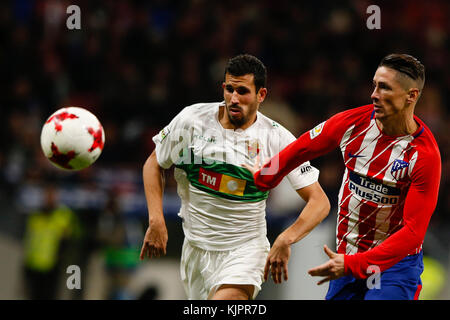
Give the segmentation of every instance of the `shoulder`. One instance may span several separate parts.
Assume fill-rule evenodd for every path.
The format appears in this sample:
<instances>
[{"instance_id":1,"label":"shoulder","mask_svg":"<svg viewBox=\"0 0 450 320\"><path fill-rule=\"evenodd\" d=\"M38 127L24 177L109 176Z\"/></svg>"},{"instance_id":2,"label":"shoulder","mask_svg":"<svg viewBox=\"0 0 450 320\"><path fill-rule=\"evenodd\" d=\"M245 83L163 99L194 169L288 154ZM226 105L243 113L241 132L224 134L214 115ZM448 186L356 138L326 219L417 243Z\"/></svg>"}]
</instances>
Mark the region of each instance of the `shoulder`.
<instances>
[{"instance_id":1,"label":"shoulder","mask_svg":"<svg viewBox=\"0 0 450 320\"><path fill-rule=\"evenodd\" d=\"M337 113L310 130L311 139L315 138L323 132L326 137L330 138L335 141L339 141L342 137L349 129L353 128L357 128L356 130L367 127L371 123L373 116L373 105L366 105L364 106L358 107L345 110Z\"/></svg>"},{"instance_id":2,"label":"shoulder","mask_svg":"<svg viewBox=\"0 0 450 320\"><path fill-rule=\"evenodd\" d=\"M211 103L198 103L187 106L180 112L180 114L182 113L186 115L188 114L192 115L199 116L209 115L217 111L217 108L223 103L221 102L213 102Z\"/></svg>"},{"instance_id":3,"label":"shoulder","mask_svg":"<svg viewBox=\"0 0 450 320\"><path fill-rule=\"evenodd\" d=\"M415 162L412 172L412 178L428 179L434 177L439 180L441 173L441 157L438 145L431 130L417 117L414 118L422 127L418 133L416 133L412 142L414 149L413 161Z\"/></svg>"},{"instance_id":4,"label":"shoulder","mask_svg":"<svg viewBox=\"0 0 450 320\"><path fill-rule=\"evenodd\" d=\"M287 134L287 133L292 135L293 134L282 125L276 121L266 116L260 112L257 113L257 114L259 125L260 128L269 129L275 131L273 132L278 132L282 134Z\"/></svg>"},{"instance_id":5,"label":"shoulder","mask_svg":"<svg viewBox=\"0 0 450 320\"><path fill-rule=\"evenodd\" d=\"M276 121L266 116L259 112L258 113L258 130L261 135L266 135L273 144L279 145L283 147L292 142L296 140L296 137L287 129L282 125Z\"/></svg>"},{"instance_id":6,"label":"shoulder","mask_svg":"<svg viewBox=\"0 0 450 320\"><path fill-rule=\"evenodd\" d=\"M416 146L417 151L422 154L422 158L425 158L435 162L437 161L440 163L441 159L440 152L438 145L434 136L432 132L426 124L419 118L415 116L415 120L420 124L422 128L416 135L413 142ZM420 154L419 157L420 160Z\"/></svg>"},{"instance_id":7,"label":"shoulder","mask_svg":"<svg viewBox=\"0 0 450 320\"><path fill-rule=\"evenodd\" d=\"M174 119L178 124L182 124L189 125L197 121L204 119L211 118L215 113L221 102L216 102L212 103L198 103L190 105L185 107L176 115Z\"/></svg>"},{"instance_id":8,"label":"shoulder","mask_svg":"<svg viewBox=\"0 0 450 320\"><path fill-rule=\"evenodd\" d=\"M338 118L344 120L353 121L353 122L357 120L365 120L369 121L373 118L374 112L374 108L373 104L368 104L370 105L366 105L358 107L347 109L338 113L331 118Z\"/></svg>"}]
</instances>

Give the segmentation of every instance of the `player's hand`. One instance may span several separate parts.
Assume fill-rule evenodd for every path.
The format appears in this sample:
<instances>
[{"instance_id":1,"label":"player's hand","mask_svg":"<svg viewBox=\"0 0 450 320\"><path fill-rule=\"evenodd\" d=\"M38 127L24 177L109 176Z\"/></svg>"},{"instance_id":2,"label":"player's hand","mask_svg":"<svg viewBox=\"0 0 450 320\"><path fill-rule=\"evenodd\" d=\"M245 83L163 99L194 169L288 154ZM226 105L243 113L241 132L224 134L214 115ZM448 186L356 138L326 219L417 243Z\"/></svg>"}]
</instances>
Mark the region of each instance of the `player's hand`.
<instances>
[{"instance_id":1,"label":"player's hand","mask_svg":"<svg viewBox=\"0 0 450 320\"><path fill-rule=\"evenodd\" d=\"M150 258L154 257L158 257L162 256L166 254L166 249L168 238L168 234L166 226L164 222L156 222L151 224L147 229L144 239L140 255L140 259L143 260L146 256Z\"/></svg>"},{"instance_id":2,"label":"player's hand","mask_svg":"<svg viewBox=\"0 0 450 320\"><path fill-rule=\"evenodd\" d=\"M325 253L329 256L330 260L323 264L311 269L307 272L312 276L321 276L326 277L322 279L316 284L320 285L331 280L336 279L345 275L344 262L344 254L338 254L329 249L325 244L324 249Z\"/></svg>"},{"instance_id":3,"label":"player's hand","mask_svg":"<svg viewBox=\"0 0 450 320\"><path fill-rule=\"evenodd\" d=\"M266 282L270 271L272 276L273 281L277 284L282 283L283 279L286 281L288 280L288 263L290 256L291 252L291 248L289 244L285 240L281 235L275 241L268 255L264 271L264 278Z\"/></svg>"}]
</instances>

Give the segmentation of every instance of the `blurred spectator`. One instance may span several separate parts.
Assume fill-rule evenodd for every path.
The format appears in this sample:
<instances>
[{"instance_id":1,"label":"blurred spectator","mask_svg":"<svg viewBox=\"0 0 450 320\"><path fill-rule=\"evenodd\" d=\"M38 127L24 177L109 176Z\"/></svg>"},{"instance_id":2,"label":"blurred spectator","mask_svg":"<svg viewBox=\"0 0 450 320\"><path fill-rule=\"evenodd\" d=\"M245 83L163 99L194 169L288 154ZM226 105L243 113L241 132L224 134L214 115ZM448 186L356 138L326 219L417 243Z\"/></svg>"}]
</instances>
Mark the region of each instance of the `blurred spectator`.
<instances>
[{"instance_id":1,"label":"blurred spectator","mask_svg":"<svg viewBox=\"0 0 450 320\"><path fill-rule=\"evenodd\" d=\"M109 277L108 281L107 296L108 299L126 299L130 298L125 289L127 285L130 272L137 263L138 259L137 251L129 248L129 244L127 240L127 224L119 203L119 192L115 190L110 192L106 206L99 219L97 236L103 252L106 271Z\"/></svg>"},{"instance_id":2,"label":"blurred spectator","mask_svg":"<svg viewBox=\"0 0 450 320\"><path fill-rule=\"evenodd\" d=\"M65 250L64 241L75 238L79 235L79 227L76 216L73 211L66 207L59 204L57 197L57 191L52 185L46 185L44 192L44 203L41 209L30 214L27 220L24 242L24 265L25 285L27 289L28 298L33 299L53 299L57 298L57 292L59 285L60 262Z\"/></svg>"}]
</instances>

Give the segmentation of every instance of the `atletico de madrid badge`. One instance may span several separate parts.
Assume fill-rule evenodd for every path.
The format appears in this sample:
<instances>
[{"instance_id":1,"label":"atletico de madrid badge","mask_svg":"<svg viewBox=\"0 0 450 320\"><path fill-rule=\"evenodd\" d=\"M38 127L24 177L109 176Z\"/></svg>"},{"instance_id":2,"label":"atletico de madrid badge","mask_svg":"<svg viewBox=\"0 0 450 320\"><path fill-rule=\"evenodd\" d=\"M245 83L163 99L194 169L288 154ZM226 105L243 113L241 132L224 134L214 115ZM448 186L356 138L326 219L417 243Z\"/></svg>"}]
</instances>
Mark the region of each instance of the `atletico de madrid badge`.
<instances>
[{"instance_id":1,"label":"atletico de madrid badge","mask_svg":"<svg viewBox=\"0 0 450 320\"><path fill-rule=\"evenodd\" d=\"M391 173L392 175L397 181L403 179L408 169L409 165L409 163L403 160L398 160L398 159L394 161L392 166Z\"/></svg>"}]
</instances>

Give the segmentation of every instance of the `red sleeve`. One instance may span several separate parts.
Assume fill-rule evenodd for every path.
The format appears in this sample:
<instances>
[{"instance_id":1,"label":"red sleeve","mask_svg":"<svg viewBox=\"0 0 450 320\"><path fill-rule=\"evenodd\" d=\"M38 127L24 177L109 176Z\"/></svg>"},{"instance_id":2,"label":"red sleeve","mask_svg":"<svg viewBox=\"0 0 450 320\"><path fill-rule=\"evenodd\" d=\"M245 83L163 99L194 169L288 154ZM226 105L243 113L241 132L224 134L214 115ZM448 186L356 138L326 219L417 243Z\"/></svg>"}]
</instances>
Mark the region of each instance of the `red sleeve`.
<instances>
[{"instance_id":1,"label":"red sleeve","mask_svg":"<svg viewBox=\"0 0 450 320\"><path fill-rule=\"evenodd\" d=\"M428 157L428 159L418 160L413 170L411 185L406 197L403 216L404 224L402 228L391 236L378 246L365 252L359 253L352 255L345 255L344 260L346 273L351 274L357 278L367 278L370 274L367 273L369 266L374 265L379 267L381 272L393 266L413 251L423 243L426 231L432 214L436 206L437 202L441 173L441 162L438 148L436 152Z\"/></svg>"},{"instance_id":2,"label":"red sleeve","mask_svg":"<svg viewBox=\"0 0 450 320\"><path fill-rule=\"evenodd\" d=\"M351 109L335 115L326 121L300 136L298 139L287 146L279 153L270 159L254 176L254 180L257 187L262 191L266 191L277 186L287 174L304 162L308 161L327 153L338 147L343 135L349 126L355 122L355 117L360 117L368 112L361 113L362 110ZM363 106L369 111L374 108L367 109L369 106Z\"/></svg>"}]
</instances>

